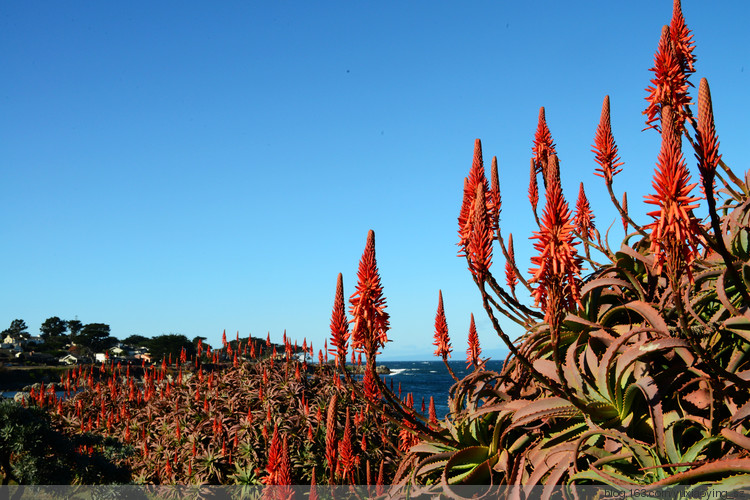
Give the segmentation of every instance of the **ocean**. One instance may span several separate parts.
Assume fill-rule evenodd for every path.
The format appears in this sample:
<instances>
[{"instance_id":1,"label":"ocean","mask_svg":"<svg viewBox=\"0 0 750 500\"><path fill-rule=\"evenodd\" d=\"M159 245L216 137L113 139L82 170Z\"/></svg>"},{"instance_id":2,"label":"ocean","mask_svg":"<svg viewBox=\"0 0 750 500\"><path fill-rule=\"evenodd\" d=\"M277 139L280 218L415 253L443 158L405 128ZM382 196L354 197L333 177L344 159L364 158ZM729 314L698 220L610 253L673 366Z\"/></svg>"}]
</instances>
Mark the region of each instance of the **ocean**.
<instances>
[{"instance_id":1,"label":"ocean","mask_svg":"<svg viewBox=\"0 0 750 500\"><path fill-rule=\"evenodd\" d=\"M413 394L414 406L417 411L421 410L422 397L425 402L426 414L429 407L429 397L433 396L435 404L436 415L438 419L443 419L449 410L448 402L449 390L455 382L448 372L442 360L438 361L379 361L378 365L387 366L392 372L388 375L380 375L388 387L393 379L394 393L398 394L398 385L401 384L401 394L403 399L409 391ZM448 361L459 380L469 374L471 370L467 370L465 361ZM486 363L486 369L499 372L502 366L502 361L491 360Z\"/></svg>"}]
</instances>

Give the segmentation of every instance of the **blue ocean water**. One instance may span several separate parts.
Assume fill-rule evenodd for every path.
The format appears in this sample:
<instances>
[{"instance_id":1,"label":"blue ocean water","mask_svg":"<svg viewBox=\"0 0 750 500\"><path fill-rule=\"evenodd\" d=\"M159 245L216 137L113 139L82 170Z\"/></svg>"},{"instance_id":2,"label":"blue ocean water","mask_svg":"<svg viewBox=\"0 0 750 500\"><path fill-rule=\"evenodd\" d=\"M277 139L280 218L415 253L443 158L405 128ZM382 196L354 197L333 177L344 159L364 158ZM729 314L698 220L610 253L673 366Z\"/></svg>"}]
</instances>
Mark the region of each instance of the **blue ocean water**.
<instances>
[{"instance_id":1,"label":"blue ocean water","mask_svg":"<svg viewBox=\"0 0 750 500\"><path fill-rule=\"evenodd\" d=\"M398 387L401 383L401 394L404 398L409 391L413 394L414 406L417 411L421 411L421 402L424 397L425 408L429 408L429 398L433 395L437 418L442 419L449 412L448 400L450 388L455 382L446 368L444 362L440 361L382 361L377 364L387 366L391 371L390 375L381 375L384 382L390 387L391 380L393 381L394 393L398 395ZM465 361L449 361L450 366L459 380L469 374L471 370L467 370ZM486 365L486 369L499 372L502 366L502 361L489 360Z\"/></svg>"}]
</instances>

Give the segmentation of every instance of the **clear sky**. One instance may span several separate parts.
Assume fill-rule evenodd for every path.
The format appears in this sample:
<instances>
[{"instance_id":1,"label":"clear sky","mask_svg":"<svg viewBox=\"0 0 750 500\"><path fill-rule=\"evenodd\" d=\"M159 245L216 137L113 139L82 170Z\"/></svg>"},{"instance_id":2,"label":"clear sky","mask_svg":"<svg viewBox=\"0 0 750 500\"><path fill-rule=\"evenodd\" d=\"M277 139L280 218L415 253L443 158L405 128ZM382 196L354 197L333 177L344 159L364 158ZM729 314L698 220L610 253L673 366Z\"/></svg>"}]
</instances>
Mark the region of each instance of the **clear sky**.
<instances>
[{"instance_id":1,"label":"clear sky","mask_svg":"<svg viewBox=\"0 0 750 500\"><path fill-rule=\"evenodd\" d=\"M503 235L513 232L519 266L528 270L533 220L527 199L529 159L539 107L543 106L561 160L563 191L572 206L582 180L603 232L616 218L590 152L604 96L611 95L613 131L626 167L615 179L615 191L628 190L631 212L643 223L659 140L657 132L644 131L644 99L661 26L671 20L671 0L617 2L289 1L5 2L0 12L0 330L21 317L34 334L48 316L109 324L115 337L180 333L218 344L223 332L281 340L284 328L292 338L312 340L317 350L328 335L337 274L342 271L347 298L354 290L357 268L369 229L375 230L377 258L393 327L383 358L430 358L438 290L442 288L455 359L464 359L470 312L474 312L484 352L498 360L504 350L484 315L478 293L455 244L463 181L471 164L474 138L482 138L486 164L496 154L500 166ZM683 1L683 12L696 41L697 72L691 79L709 78L723 158L739 172L746 170L750 76L750 1ZM610 232L610 243L618 247L623 235L619 218ZM504 263L497 248L493 268L501 279ZM685 153L697 179L692 152ZM521 332L505 323L513 337Z\"/></svg>"}]
</instances>

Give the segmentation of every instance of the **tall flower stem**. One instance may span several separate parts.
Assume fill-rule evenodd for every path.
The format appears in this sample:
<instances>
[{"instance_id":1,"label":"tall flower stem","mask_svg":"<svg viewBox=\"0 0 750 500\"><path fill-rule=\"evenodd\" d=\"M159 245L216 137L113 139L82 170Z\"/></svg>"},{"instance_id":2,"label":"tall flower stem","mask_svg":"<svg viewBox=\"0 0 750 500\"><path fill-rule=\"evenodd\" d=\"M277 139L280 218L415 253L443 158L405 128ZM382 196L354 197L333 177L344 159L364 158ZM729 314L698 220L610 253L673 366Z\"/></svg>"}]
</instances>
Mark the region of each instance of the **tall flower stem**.
<instances>
[{"instance_id":1,"label":"tall flower stem","mask_svg":"<svg viewBox=\"0 0 750 500\"><path fill-rule=\"evenodd\" d=\"M672 289L681 329L684 336L691 345L696 353L706 364L709 369L718 377L730 380L741 387L750 387L750 381L743 379L736 374L726 370L716 362L715 358L705 350L699 339L696 339L688 324L685 310L680 291L679 282L674 275L674 273L670 273L670 285Z\"/></svg>"},{"instance_id":2,"label":"tall flower stem","mask_svg":"<svg viewBox=\"0 0 750 500\"><path fill-rule=\"evenodd\" d=\"M563 392L556 382L546 377L537 370L526 356L521 353L503 330L496 318L489 302L489 298L484 286L484 282L477 282L482 298L483 305L486 312L492 323L494 328L511 352L529 372L534 379L557 396L567 400L567 395Z\"/></svg>"}]
</instances>

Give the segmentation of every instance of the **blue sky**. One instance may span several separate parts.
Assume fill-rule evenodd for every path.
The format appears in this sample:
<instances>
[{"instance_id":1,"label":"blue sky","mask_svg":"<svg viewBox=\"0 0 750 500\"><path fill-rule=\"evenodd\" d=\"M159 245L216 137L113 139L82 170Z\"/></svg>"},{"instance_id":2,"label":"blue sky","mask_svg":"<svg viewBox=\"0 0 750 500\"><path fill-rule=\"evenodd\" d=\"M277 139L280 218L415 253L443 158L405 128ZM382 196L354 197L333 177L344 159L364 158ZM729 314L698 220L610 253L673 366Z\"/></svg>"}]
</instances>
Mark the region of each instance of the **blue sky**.
<instances>
[{"instance_id":1,"label":"blue sky","mask_svg":"<svg viewBox=\"0 0 750 500\"><path fill-rule=\"evenodd\" d=\"M485 162L498 155L503 203L502 232L514 234L519 267L529 269L533 220L526 196L530 150L540 105L544 106L561 161L564 194L572 206L582 180L603 232L616 218L590 152L604 96L611 95L613 131L626 167L615 179L615 192L628 191L631 211L642 222L660 138L654 131L642 132L645 89L662 25L670 22L672 1L590 2L310 2L281 0L272 2L15 2L4 5L0 17L3 76L0 84L0 259L3 293L0 303L0 329L21 317L34 333L48 316L108 323L116 337L180 333L218 344L222 331L280 340L283 332L321 348L328 331L337 273L343 272L346 296L354 291L357 267L369 228L376 232L377 257L393 327L383 358L430 358L438 290L442 288L455 359L464 359L470 312L474 312L483 349L497 360L505 350L487 320L464 260L456 257L456 219L476 137L483 140ZM748 1L684 2L683 11L696 40L697 72L691 79L709 78L723 158L739 172L745 171L750 54ZM623 230L617 219L609 243L619 247ZM503 261L497 248L493 268L502 278ZM685 151L692 171L697 175L691 151ZM512 337L522 333L506 323Z\"/></svg>"}]
</instances>

